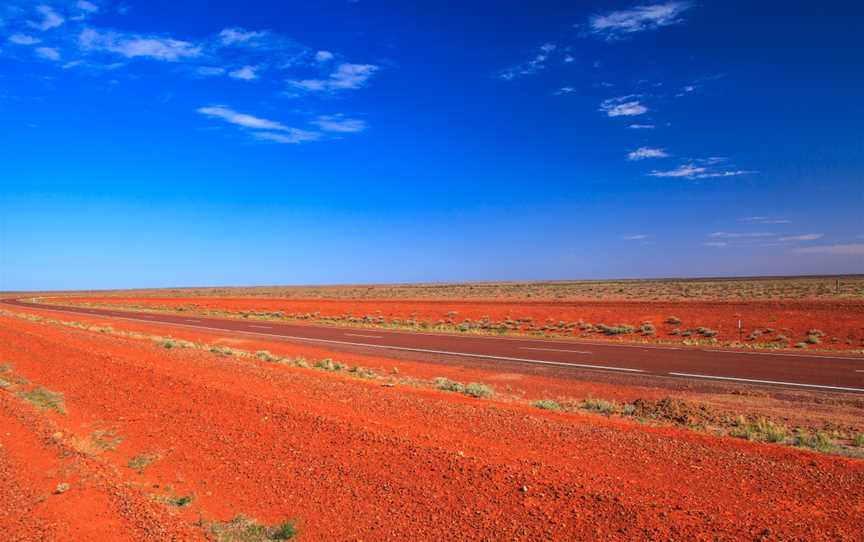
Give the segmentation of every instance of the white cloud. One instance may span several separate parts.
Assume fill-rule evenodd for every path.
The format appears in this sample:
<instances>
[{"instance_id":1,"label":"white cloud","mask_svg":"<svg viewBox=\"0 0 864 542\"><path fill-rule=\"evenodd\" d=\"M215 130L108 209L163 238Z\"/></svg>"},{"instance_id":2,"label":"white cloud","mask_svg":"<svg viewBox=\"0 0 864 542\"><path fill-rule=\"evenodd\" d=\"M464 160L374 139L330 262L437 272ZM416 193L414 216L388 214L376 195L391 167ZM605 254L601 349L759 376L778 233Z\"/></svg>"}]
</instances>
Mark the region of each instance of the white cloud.
<instances>
[{"instance_id":1,"label":"white cloud","mask_svg":"<svg viewBox=\"0 0 864 542\"><path fill-rule=\"evenodd\" d=\"M665 158L670 156L665 150L657 148L641 147L628 153L628 160L632 161L636 161L651 158Z\"/></svg>"},{"instance_id":2,"label":"white cloud","mask_svg":"<svg viewBox=\"0 0 864 542\"><path fill-rule=\"evenodd\" d=\"M556 95L560 95L569 94L575 92L576 89L574 87L566 86L565 87L561 87L558 91L555 92Z\"/></svg>"},{"instance_id":3,"label":"white cloud","mask_svg":"<svg viewBox=\"0 0 864 542\"><path fill-rule=\"evenodd\" d=\"M708 235L708 237L718 239L749 239L756 238L773 237L775 233L759 232L724 232L715 232Z\"/></svg>"},{"instance_id":4,"label":"white cloud","mask_svg":"<svg viewBox=\"0 0 864 542\"><path fill-rule=\"evenodd\" d=\"M59 51L55 48L47 47L39 47L34 50L38 56L44 59L55 61L59 61L61 58Z\"/></svg>"},{"instance_id":5,"label":"white cloud","mask_svg":"<svg viewBox=\"0 0 864 542\"><path fill-rule=\"evenodd\" d=\"M739 170L717 171L710 171L706 166L689 163L680 166L672 170L661 171L655 170L648 174L649 176L665 178L676 178L701 179L731 177L755 173L752 171ZM696 162L707 164L716 164L724 160L719 158L708 158L710 159L698 160Z\"/></svg>"},{"instance_id":6,"label":"white cloud","mask_svg":"<svg viewBox=\"0 0 864 542\"><path fill-rule=\"evenodd\" d=\"M649 110L637 100L638 96L633 95L607 99L602 102L599 110L606 113L609 117L626 116L637 116L645 113Z\"/></svg>"},{"instance_id":7,"label":"white cloud","mask_svg":"<svg viewBox=\"0 0 864 542\"><path fill-rule=\"evenodd\" d=\"M654 129L656 125L650 124L632 124L627 127L630 129Z\"/></svg>"},{"instance_id":8,"label":"white cloud","mask_svg":"<svg viewBox=\"0 0 864 542\"><path fill-rule=\"evenodd\" d=\"M366 128L366 122L362 120L346 118L340 114L335 115L324 115L320 116L311 123L317 126L322 130L329 132L348 133L363 132Z\"/></svg>"},{"instance_id":9,"label":"white cloud","mask_svg":"<svg viewBox=\"0 0 864 542\"><path fill-rule=\"evenodd\" d=\"M320 133L300 129L287 126L277 121L262 118L247 114L237 112L225 106L219 105L197 108L197 112L210 118L215 118L240 127L253 130L252 135L256 139L282 143L300 143L306 141L314 141L322 138Z\"/></svg>"},{"instance_id":10,"label":"white cloud","mask_svg":"<svg viewBox=\"0 0 864 542\"><path fill-rule=\"evenodd\" d=\"M235 125L250 129L276 131L288 131L292 129L276 121L269 120L237 112L227 107L219 105L198 108L196 112L212 118L218 118Z\"/></svg>"},{"instance_id":11,"label":"white cloud","mask_svg":"<svg viewBox=\"0 0 864 542\"><path fill-rule=\"evenodd\" d=\"M712 242L707 242L703 245L707 246L719 248L727 247L729 244L728 242L718 241L710 241Z\"/></svg>"},{"instance_id":12,"label":"white cloud","mask_svg":"<svg viewBox=\"0 0 864 542\"><path fill-rule=\"evenodd\" d=\"M682 22L681 14L695 5L690 1L668 1L663 3L639 5L629 9L614 11L605 14L590 16L588 24L591 32L610 40L619 39L631 34L654 29L675 24Z\"/></svg>"},{"instance_id":13,"label":"white cloud","mask_svg":"<svg viewBox=\"0 0 864 542\"><path fill-rule=\"evenodd\" d=\"M812 233L810 234L805 234L792 236L788 236L779 238L779 241L808 241L817 240L825 236L821 233Z\"/></svg>"},{"instance_id":14,"label":"white cloud","mask_svg":"<svg viewBox=\"0 0 864 542\"><path fill-rule=\"evenodd\" d=\"M225 74L226 70L220 67L202 66L196 69L196 74L203 76L219 76Z\"/></svg>"},{"instance_id":15,"label":"white cloud","mask_svg":"<svg viewBox=\"0 0 864 542\"><path fill-rule=\"evenodd\" d=\"M864 256L864 243L852 243L850 244L839 244L818 246L794 249L794 252L808 254L823 254L830 255L853 256Z\"/></svg>"},{"instance_id":16,"label":"white cloud","mask_svg":"<svg viewBox=\"0 0 864 542\"><path fill-rule=\"evenodd\" d=\"M355 89L364 86L366 83L379 68L375 65L342 63L325 79L291 80L288 83L296 88L312 92L315 91L332 91L346 89Z\"/></svg>"},{"instance_id":17,"label":"white cloud","mask_svg":"<svg viewBox=\"0 0 864 542\"><path fill-rule=\"evenodd\" d=\"M703 167L698 167L691 164L686 164L672 170L662 171L652 171L649 175L654 177L669 178L695 178L699 175L703 174L707 169Z\"/></svg>"},{"instance_id":18,"label":"white cloud","mask_svg":"<svg viewBox=\"0 0 864 542\"><path fill-rule=\"evenodd\" d=\"M49 6L45 5L41 5L36 8L36 10L42 17L42 21L37 23L29 22L30 27L45 31L61 26L65 23L65 18L60 15Z\"/></svg>"},{"instance_id":19,"label":"white cloud","mask_svg":"<svg viewBox=\"0 0 864 542\"><path fill-rule=\"evenodd\" d=\"M498 76L500 79L509 81L519 77L532 74L544 68L546 62L549 58L550 54L557 49L557 45L552 43L545 43L539 46L539 51L531 60L499 72Z\"/></svg>"},{"instance_id":20,"label":"white cloud","mask_svg":"<svg viewBox=\"0 0 864 542\"><path fill-rule=\"evenodd\" d=\"M21 45L34 45L40 43L41 39L29 35L21 34L12 34L8 39L8 41L14 44Z\"/></svg>"},{"instance_id":21,"label":"white cloud","mask_svg":"<svg viewBox=\"0 0 864 542\"><path fill-rule=\"evenodd\" d=\"M228 76L234 79L243 80L249 81L258 79L259 77L256 72L256 68L252 66L247 66L228 72Z\"/></svg>"},{"instance_id":22,"label":"white cloud","mask_svg":"<svg viewBox=\"0 0 864 542\"><path fill-rule=\"evenodd\" d=\"M790 220L782 219L776 219L764 216L752 216L748 217L739 218L739 222L743 222L765 224L789 224L792 222Z\"/></svg>"},{"instance_id":23,"label":"white cloud","mask_svg":"<svg viewBox=\"0 0 864 542\"><path fill-rule=\"evenodd\" d=\"M326 62L331 60L334 58L334 54L328 51L322 50L315 53L315 60L318 62Z\"/></svg>"},{"instance_id":24,"label":"white cloud","mask_svg":"<svg viewBox=\"0 0 864 542\"><path fill-rule=\"evenodd\" d=\"M627 235L621 236L621 239L626 240L633 240L631 241L640 240L644 240L648 239L653 236L647 234L636 234L632 235Z\"/></svg>"},{"instance_id":25,"label":"white cloud","mask_svg":"<svg viewBox=\"0 0 864 542\"><path fill-rule=\"evenodd\" d=\"M285 133L263 132L257 132L253 134L255 138L262 140L270 141L285 144L295 144L307 141L314 141L319 140L321 136L319 133L302 130L294 128L289 128Z\"/></svg>"},{"instance_id":26,"label":"white cloud","mask_svg":"<svg viewBox=\"0 0 864 542\"><path fill-rule=\"evenodd\" d=\"M739 170L732 170L734 171L712 172L704 173L696 176L696 178L717 178L738 176L750 174L754 173L753 171Z\"/></svg>"},{"instance_id":27,"label":"white cloud","mask_svg":"<svg viewBox=\"0 0 864 542\"><path fill-rule=\"evenodd\" d=\"M247 31L241 28L226 28L221 31L219 35L220 40L223 45L229 45L248 44L266 36L266 32Z\"/></svg>"},{"instance_id":28,"label":"white cloud","mask_svg":"<svg viewBox=\"0 0 864 542\"><path fill-rule=\"evenodd\" d=\"M86 0L79 0L76 5L81 10L90 13L95 13L99 11L99 7L95 4Z\"/></svg>"},{"instance_id":29,"label":"white cloud","mask_svg":"<svg viewBox=\"0 0 864 542\"><path fill-rule=\"evenodd\" d=\"M161 37L144 37L119 33L111 31L105 32L100 32L91 28L85 28L79 36L79 46L86 51L100 51L113 53L129 58L148 58L171 62L200 56L202 52L200 47L189 42Z\"/></svg>"}]
</instances>

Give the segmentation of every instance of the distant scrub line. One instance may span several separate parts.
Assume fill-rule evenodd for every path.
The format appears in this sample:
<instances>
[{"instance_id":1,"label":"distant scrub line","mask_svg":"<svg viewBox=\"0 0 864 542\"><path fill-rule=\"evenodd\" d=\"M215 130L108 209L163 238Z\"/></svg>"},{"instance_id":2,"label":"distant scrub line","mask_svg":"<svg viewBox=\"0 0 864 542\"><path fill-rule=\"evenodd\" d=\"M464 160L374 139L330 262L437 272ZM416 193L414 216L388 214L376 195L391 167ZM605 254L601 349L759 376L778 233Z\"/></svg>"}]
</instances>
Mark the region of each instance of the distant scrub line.
<instances>
[{"instance_id":1,"label":"distant scrub line","mask_svg":"<svg viewBox=\"0 0 864 542\"><path fill-rule=\"evenodd\" d=\"M610 416L614 415L633 419L640 422L659 422L702 432L711 431L718 436L731 436L753 441L782 444L864 459L864 434L847 434L837 431L821 431L811 432L798 428L791 429L763 418L748 418L741 416L731 420L724 416L708 420L699 416L705 409L680 400L668 398L655 402L638 399L630 404L590 397L580 401L547 399L528 401L519 398L507 397L512 402L529 405L541 410L566 413L587 412ZM343 374L363 379L381 381L383 386L392 387L398 384L439 390L456 393L479 399L487 399L497 396L494 388L485 384L473 382L463 383L439 376L431 381L398 376L398 370L394 367L388 376L361 366L350 366L328 358L310 361L302 357L282 357L263 350L252 352L220 345L215 345L129 331L71 321L58 320L25 313L15 313L0 309L0 315L36 322L63 326L110 335L140 340L149 340L159 347L168 350L177 348L202 350L220 356L254 359L270 363ZM41 407L42 399L47 397L47 407L62 411L62 394L44 395L39 391L34 403ZM0 374L9 369L9 365L0 365Z\"/></svg>"}]
</instances>

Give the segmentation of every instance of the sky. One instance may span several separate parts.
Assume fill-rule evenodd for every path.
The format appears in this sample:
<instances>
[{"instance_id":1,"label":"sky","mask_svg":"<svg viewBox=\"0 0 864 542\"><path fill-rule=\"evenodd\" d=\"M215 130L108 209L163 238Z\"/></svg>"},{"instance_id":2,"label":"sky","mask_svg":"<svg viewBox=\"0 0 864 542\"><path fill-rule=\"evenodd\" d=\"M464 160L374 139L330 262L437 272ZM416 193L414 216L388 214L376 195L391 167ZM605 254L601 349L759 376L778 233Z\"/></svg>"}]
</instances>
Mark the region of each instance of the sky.
<instances>
[{"instance_id":1,"label":"sky","mask_svg":"<svg viewBox=\"0 0 864 542\"><path fill-rule=\"evenodd\" d=\"M322 1L3 0L0 11L0 291L183 286L621 278L864 273L864 3L676 0L641 3L610 1Z\"/></svg>"}]
</instances>

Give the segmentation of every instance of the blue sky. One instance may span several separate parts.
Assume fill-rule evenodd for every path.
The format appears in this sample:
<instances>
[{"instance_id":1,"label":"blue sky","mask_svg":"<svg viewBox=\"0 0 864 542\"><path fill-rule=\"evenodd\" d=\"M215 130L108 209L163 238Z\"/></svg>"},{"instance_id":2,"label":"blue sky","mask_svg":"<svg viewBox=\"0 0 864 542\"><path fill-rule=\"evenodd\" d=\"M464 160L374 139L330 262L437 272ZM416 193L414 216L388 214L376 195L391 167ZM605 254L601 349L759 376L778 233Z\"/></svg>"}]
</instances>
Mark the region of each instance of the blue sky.
<instances>
[{"instance_id":1,"label":"blue sky","mask_svg":"<svg viewBox=\"0 0 864 542\"><path fill-rule=\"evenodd\" d=\"M208 285L798 274L864 272L864 72L864 8L857 2L686 1L646 2L481 2L275 1L11 0L0 7L0 290Z\"/></svg>"}]
</instances>

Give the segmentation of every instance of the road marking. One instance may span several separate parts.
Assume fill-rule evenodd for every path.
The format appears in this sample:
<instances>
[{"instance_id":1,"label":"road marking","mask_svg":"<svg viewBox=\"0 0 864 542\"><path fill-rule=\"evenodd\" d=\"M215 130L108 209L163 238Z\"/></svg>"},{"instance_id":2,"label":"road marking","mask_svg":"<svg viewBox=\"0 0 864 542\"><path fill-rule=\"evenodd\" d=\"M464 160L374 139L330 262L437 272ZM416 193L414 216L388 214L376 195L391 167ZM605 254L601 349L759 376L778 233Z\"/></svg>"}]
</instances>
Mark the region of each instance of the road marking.
<instances>
[{"instance_id":1,"label":"road marking","mask_svg":"<svg viewBox=\"0 0 864 542\"><path fill-rule=\"evenodd\" d=\"M746 355L782 356L787 357L801 357L811 359L832 359L858 361L864 361L864 358L857 357L827 356L827 355L811 354L778 353L770 352L761 352L741 351L731 350L709 349L701 349L705 352L724 353L730 353Z\"/></svg>"},{"instance_id":2,"label":"road marking","mask_svg":"<svg viewBox=\"0 0 864 542\"><path fill-rule=\"evenodd\" d=\"M250 325L248 326L252 328L265 329L272 329L272 326L266 326L254 325Z\"/></svg>"},{"instance_id":3,"label":"road marking","mask_svg":"<svg viewBox=\"0 0 864 542\"><path fill-rule=\"evenodd\" d=\"M200 320L186 319L183 321L197 323L201 323L201 321Z\"/></svg>"},{"instance_id":4,"label":"road marking","mask_svg":"<svg viewBox=\"0 0 864 542\"><path fill-rule=\"evenodd\" d=\"M373 335L355 334L353 333L344 333L345 336L361 337L366 338L372 338L379 339L383 336Z\"/></svg>"},{"instance_id":5,"label":"road marking","mask_svg":"<svg viewBox=\"0 0 864 542\"><path fill-rule=\"evenodd\" d=\"M693 378L723 380L743 382L780 385L834 390L860 392L864 392L864 389L860 388L845 387L811 384L753 379L730 377L684 373L669 372L669 375Z\"/></svg>"},{"instance_id":6,"label":"road marking","mask_svg":"<svg viewBox=\"0 0 864 542\"><path fill-rule=\"evenodd\" d=\"M864 370L855 370L856 373L864 373Z\"/></svg>"},{"instance_id":7,"label":"road marking","mask_svg":"<svg viewBox=\"0 0 864 542\"><path fill-rule=\"evenodd\" d=\"M564 352L580 354L591 355L593 352L585 351L574 350L564 349L544 348L524 347L518 347L522 350L546 351L559 352Z\"/></svg>"},{"instance_id":8,"label":"road marking","mask_svg":"<svg viewBox=\"0 0 864 542\"><path fill-rule=\"evenodd\" d=\"M161 322L166 325L202 329L209 331L226 331L274 337L283 339L355 346L360 346L372 348L387 349L468 357L521 362L525 363L575 368L615 371L633 373L645 373L640 369L636 369L597 365L568 363L551 361L467 353L394 346L346 341L322 339L259 332L185 324L173 322ZM45 309L70 314L77 314L77 311L60 309ZM117 319L133 321L140 321L137 317L117 317Z\"/></svg>"}]
</instances>

